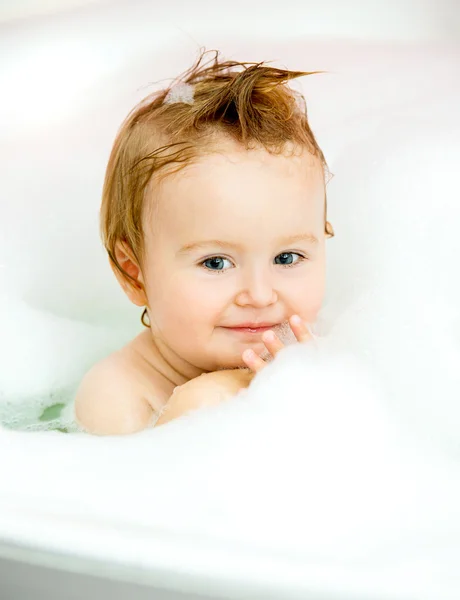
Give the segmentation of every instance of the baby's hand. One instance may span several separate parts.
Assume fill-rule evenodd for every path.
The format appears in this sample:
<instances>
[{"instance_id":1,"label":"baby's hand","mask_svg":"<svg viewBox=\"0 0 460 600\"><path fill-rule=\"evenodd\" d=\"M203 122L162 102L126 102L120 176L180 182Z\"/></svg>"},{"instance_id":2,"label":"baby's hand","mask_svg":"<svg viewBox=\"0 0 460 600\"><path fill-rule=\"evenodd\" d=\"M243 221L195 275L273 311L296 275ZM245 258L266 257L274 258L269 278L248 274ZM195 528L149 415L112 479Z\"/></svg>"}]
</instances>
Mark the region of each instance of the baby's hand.
<instances>
[{"instance_id":1,"label":"baby's hand","mask_svg":"<svg viewBox=\"0 0 460 600\"><path fill-rule=\"evenodd\" d=\"M299 342L305 342L311 339L311 335L305 323L297 315L293 315L289 320L292 331ZM275 357L278 352L285 347L284 345L275 333L271 330L262 333L262 339L269 352ZM253 371L257 373L265 367L267 363L251 349L248 349L243 352L242 357L246 365Z\"/></svg>"}]
</instances>

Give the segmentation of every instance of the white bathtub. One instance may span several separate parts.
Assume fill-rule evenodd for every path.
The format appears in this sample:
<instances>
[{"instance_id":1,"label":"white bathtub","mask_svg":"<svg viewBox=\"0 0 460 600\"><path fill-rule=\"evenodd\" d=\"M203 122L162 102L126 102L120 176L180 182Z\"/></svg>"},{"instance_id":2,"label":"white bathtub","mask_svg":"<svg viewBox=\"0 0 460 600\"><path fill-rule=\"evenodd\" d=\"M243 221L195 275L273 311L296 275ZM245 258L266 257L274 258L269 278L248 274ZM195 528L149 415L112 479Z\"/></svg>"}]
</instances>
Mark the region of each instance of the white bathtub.
<instances>
[{"instance_id":1,"label":"white bathtub","mask_svg":"<svg viewBox=\"0 0 460 600\"><path fill-rule=\"evenodd\" d=\"M458 433L460 429L460 288L456 266L460 217L458 181L460 84L459 11L454 2L405 2L391 4L286 2L260 8L236 3L214 22L199 15L205 4L156 6L147 2L68 2L64 12L62 3L16 3L0 8L2 98L0 104L2 182L0 220L0 402L19 410L36 399L44 405L69 397L88 366L139 331L138 315L118 289L98 240L97 215L104 168L118 126L133 104L147 93L147 83L176 75L190 65L200 46L221 49L224 55L242 60L273 60L293 69L330 71L302 81L310 122L335 176L329 186L328 205L336 236L329 250L329 281L323 327L335 341L321 356L295 354L270 373L245 401L131 437L98 438L53 432L24 432L0 428L0 599L198 598L447 600L460 598L460 490ZM322 400L308 409L294 398L305 382ZM289 409L300 411L295 424L286 419ZM276 390L289 390L276 409ZM349 336L352 323L359 335Z\"/></svg>"}]
</instances>

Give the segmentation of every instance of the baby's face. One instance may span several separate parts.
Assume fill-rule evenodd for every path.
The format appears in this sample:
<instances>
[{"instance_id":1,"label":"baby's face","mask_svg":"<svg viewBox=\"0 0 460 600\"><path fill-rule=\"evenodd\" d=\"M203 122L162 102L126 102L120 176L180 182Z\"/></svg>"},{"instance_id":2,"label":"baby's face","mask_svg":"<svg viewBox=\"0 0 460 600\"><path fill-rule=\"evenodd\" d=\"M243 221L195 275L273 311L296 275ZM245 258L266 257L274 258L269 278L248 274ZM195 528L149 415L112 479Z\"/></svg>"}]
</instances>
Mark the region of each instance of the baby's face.
<instances>
[{"instance_id":1,"label":"baby's face","mask_svg":"<svg viewBox=\"0 0 460 600\"><path fill-rule=\"evenodd\" d=\"M319 161L305 152L300 156L273 156L263 149L246 151L231 141L219 153L208 155L157 185L151 198L152 208L145 214L145 258L143 273L153 335L179 357L204 370L243 366L241 353L249 346L259 353L265 349L259 333L230 329L249 323L281 324L279 332L287 331L282 325L293 314L297 314L310 323L314 322L323 300L325 285L324 180Z\"/></svg>"}]
</instances>

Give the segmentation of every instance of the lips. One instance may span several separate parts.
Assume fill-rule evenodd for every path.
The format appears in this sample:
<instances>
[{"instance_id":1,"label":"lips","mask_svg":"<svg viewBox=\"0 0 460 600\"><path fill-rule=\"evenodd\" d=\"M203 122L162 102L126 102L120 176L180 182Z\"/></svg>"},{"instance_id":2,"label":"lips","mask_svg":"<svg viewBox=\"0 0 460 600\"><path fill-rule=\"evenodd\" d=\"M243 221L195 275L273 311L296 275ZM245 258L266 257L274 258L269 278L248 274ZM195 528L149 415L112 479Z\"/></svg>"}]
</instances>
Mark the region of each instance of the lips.
<instances>
[{"instance_id":1,"label":"lips","mask_svg":"<svg viewBox=\"0 0 460 600\"><path fill-rule=\"evenodd\" d=\"M231 327L225 327L230 330L238 332L255 333L261 333L270 329L271 329L277 325L276 323L246 323Z\"/></svg>"},{"instance_id":2,"label":"lips","mask_svg":"<svg viewBox=\"0 0 460 600\"><path fill-rule=\"evenodd\" d=\"M261 328L268 328L276 326L279 323L267 322L245 322L232 326L227 326L230 328L250 328L254 329Z\"/></svg>"}]
</instances>

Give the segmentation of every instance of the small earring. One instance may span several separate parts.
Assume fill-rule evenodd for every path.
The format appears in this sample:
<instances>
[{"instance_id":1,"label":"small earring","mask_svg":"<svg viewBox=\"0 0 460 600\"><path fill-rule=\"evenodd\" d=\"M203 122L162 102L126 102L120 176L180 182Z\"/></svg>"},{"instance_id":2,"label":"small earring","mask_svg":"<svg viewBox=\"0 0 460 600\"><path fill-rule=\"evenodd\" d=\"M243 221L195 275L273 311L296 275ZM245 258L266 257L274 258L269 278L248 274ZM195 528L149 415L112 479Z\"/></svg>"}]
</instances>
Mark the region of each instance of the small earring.
<instances>
[{"instance_id":1,"label":"small earring","mask_svg":"<svg viewBox=\"0 0 460 600\"><path fill-rule=\"evenodd\" d=\"M146 316L148 319L148 313L147 308L145 308L142 314L141 318L141 322L145 327L150 328L150 319L148 323L145 322L145 320Z\"/></svg>"},{"instance_id":2,"label":"small earring","mask_svg":"<svg viewBox=\"0 0 460 600\"><path fill-rule=\"evenodd\" d=\"M325 231L329 238L330 237L334 237L335 235L334 229L329 221L326 222Z\"/></svg>"}]
</instances>

